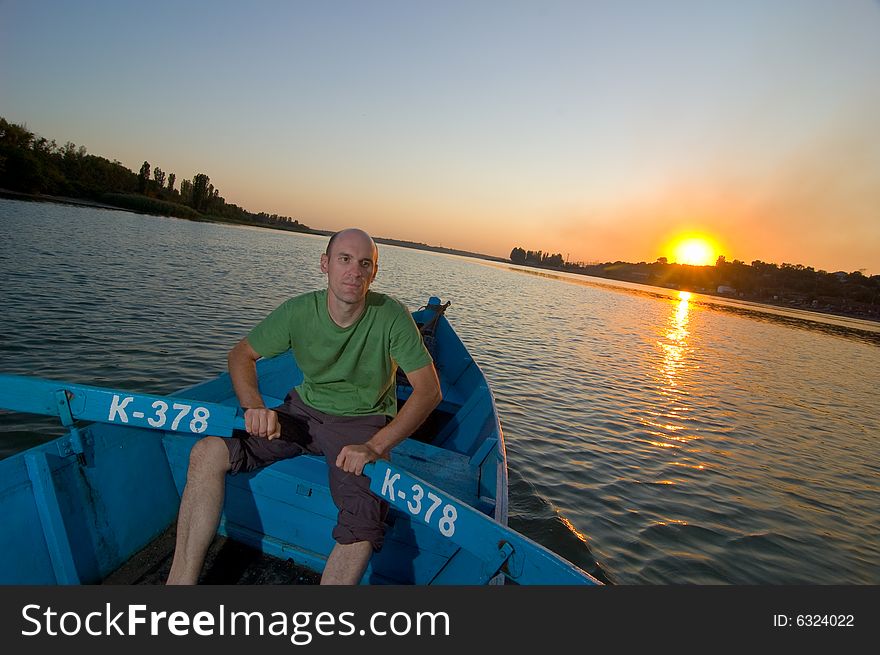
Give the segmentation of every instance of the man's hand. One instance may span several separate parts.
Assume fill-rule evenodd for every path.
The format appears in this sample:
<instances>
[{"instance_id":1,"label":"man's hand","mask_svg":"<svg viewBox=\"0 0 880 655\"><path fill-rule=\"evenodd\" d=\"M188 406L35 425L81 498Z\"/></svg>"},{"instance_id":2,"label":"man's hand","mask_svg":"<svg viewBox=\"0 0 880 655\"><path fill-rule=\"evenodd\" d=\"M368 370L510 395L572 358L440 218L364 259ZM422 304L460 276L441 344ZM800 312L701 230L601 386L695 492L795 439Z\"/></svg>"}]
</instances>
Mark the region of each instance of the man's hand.
<instances>
[{"instance_id":1,"label":"man's hand","mask_svg":"<svg viewBox=\"0 0 880 655\"><path fill-rule=\"evenodd\" d=\"M262 437L271 440L279 437L281 433L280 425L276 412L266 408L258 408L254 409L247 409L244 415L247 432L253 436Z\"/></svg>"},{"instance_id":2,"label":"man's hand","mask_svg":"<svg viewBox=\"0 0 880 655\"><path fill-rule=\"evenodd\" d=\"M375 462L384 456L367 444L361 445L350 445L343 447L338 456L336 462L336 466L347 472L361 475L364 467L367 463Z\"/></svg>"}]
</instances>

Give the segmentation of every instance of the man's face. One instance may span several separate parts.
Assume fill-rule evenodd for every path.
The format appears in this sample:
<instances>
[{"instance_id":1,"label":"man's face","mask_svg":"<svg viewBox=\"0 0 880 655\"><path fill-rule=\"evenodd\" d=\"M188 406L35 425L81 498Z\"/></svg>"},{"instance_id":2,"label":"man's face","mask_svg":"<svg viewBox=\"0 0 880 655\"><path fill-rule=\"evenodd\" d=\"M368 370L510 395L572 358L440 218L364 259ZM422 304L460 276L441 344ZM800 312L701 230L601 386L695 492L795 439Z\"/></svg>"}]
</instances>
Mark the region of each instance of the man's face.
<instances>
[{"instance_id":1,"label":"man's face","mask_svg":"<svg viewBox=\"0 0 880 655\"><path fill-rule=\"evenodd\" d=\"M321 270L328 275L328 289L337 299L347 304L357 304L363 300L377 272L377 263L372 241L364 235L354 232L339 235L333 244L330 253L321 255Z\"/></svg>"}]
</instances>

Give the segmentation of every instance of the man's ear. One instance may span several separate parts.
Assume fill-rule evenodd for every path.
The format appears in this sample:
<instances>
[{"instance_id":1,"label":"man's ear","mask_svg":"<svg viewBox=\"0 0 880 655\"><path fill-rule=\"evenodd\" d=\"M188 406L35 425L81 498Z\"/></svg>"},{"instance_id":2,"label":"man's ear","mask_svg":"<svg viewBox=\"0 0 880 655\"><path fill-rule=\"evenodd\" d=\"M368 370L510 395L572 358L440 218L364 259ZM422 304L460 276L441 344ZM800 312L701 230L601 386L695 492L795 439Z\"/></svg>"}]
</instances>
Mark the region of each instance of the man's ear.
<instances>
[{"instance_id":1,"label":"man's ear","mask_svg":"<svg viewBox=\"0 0 880 655\"><path fill-rule=\"evenodd\" d=\"M329 258L327 254L323 252L320 259L320 268L323 274L328 272L328 266Z\"/></svg>"},{"instance_id":2,"label":"man's ear","mask_svg":"<svg viewBox=\"0 0 880 655\"><path fill-rule=\"evenodd\" d=\"M373 268L373 272L371 280L371 282L374 281L378 273L379 267L378 268L378 263L375 263Z\"/></svg>"}]
</instances>

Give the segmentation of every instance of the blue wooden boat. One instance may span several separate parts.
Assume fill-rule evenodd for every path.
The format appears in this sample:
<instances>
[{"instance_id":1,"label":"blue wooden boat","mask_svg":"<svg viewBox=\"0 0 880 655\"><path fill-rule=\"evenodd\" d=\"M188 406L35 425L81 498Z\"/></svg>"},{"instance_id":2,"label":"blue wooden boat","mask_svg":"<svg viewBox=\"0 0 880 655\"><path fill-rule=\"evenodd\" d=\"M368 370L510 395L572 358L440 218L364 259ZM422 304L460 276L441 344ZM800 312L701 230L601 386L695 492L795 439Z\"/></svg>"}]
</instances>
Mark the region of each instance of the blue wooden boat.
<instances>
[{"instance_id":1,"label":"blue wooden boat","mask_svg":"<svg viewBox=\"0 0 880 655\"><path fill-rule=\"evenodd\" d=\"M0 584L76 584L148 582L171 556L173 531L192 446L204 434L227 436L243 423L228 373L179 391L170 398L19 376L0 375L0 408L56 416L70 429L65 435L0 461L0 512L5 520L0 535ZM367 467L372 489L392 504L385 547L373 557L362 581L371 584L498 584L509 580L522 584L597 584L597 580L552 552L507 527L507 473L505 447L493 397L484 376L443 314L447 305L432 297L424 308L413 314L435 359L444 400L418 432L395 448L390 462L380 461ZM303 456L277 463L259 472L229 477L217 543L238 545L261 558L258 566L297 565L298 579L310 579L303 571L320 572L333 545L330 535L337 515L327 486L327 471L323 458ZM260 388L268 407L279 404L289 389L303 378L293 357L288 353L256 363ZM411 390L402 376L398 378L398 403L405 403ZM244 582L272 580L253 575Z\"/></svg>"}]
</instances>

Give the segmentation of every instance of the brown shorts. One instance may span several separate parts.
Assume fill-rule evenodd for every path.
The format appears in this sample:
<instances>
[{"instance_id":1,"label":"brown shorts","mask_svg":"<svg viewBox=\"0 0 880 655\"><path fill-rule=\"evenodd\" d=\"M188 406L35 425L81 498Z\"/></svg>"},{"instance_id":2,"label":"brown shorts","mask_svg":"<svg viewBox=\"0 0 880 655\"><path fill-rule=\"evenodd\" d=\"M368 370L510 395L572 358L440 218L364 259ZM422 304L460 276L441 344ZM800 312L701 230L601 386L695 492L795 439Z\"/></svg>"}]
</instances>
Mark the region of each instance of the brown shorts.
<instances>
[{"instance_id":1,"label":"brown shorts","mask_svg":"<svg viewBox=\"0 0 880 655\"><path fill-rule=\"evenodd\" d=\"M282 437L271 440L251 436L237 429L231 438L224 440L229 451L231 474L257 470L277 461L305 454L323 455L327 462L331 495L338 510L337 524L332 533L333 538L342 545L368 540L377 552L383 542L388 505L369 490L369 478L348 473L337 467L335 462L340 451L346 445L365 443L380 429L386 425L388 418L382 415L343 417L326 414L304 404L294 389L280 406L273 408L278 414Z\"/></svg>"}]
</instances>

